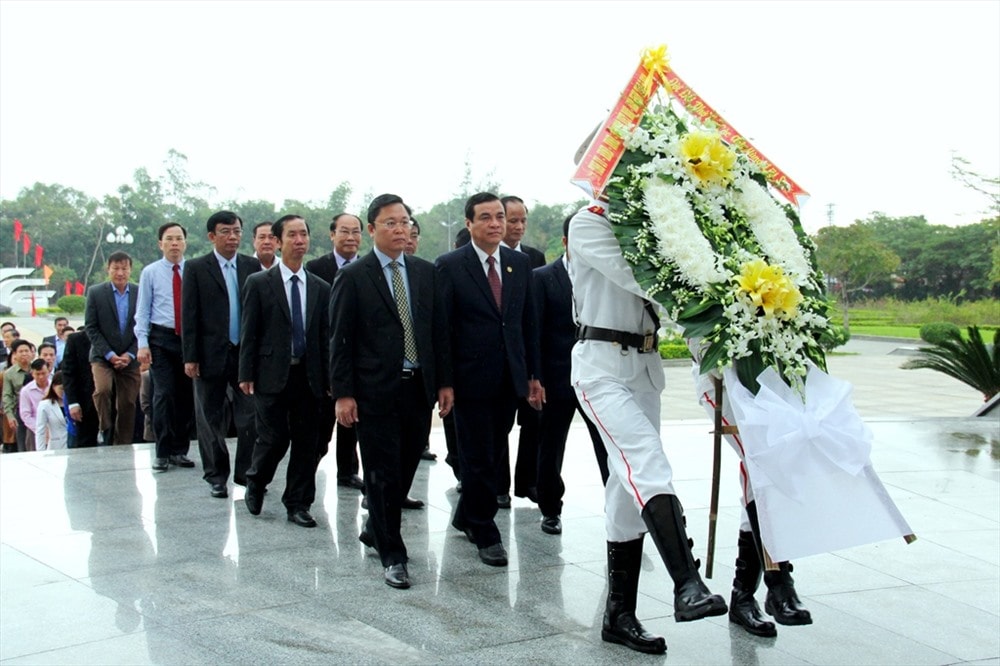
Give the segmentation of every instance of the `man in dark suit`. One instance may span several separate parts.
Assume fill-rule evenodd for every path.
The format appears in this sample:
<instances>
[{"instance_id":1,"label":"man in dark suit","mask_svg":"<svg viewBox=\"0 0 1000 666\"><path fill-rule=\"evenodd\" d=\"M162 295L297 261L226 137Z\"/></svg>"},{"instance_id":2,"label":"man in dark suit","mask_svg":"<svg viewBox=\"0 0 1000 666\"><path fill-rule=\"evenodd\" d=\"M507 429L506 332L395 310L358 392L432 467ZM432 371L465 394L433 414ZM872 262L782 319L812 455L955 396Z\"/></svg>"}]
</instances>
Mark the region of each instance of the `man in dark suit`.
<instances>
[{"instance_id":1,"label":"man in dark suit","mask_svg":"<svg viewBox=\"0 0 1000 666\"><path fill-rule=\"evenodd\" d=\"M568 256L563 255L550 264L534 270L534 291L540 336L540 350L542 374L545 378L545 404L541 413L537 463L537 501L542 514L541 530L549 534L562 534L561 516L562 500L565 489L561 473L567 435L575 413L579 410L587 426L604 484L608 479L607 453L598 430L581 409L570 379L572 349L576 339L576 329L572 308L572 286L567 270ZM566 246L571 215L564 220L562 244Z\"/></svg>"},{"instance_id":2,"label":"man in dark suit","mask_svg":"<svg viewBox=\"0 0 1000 666\"><path fill-rule=\"evenodd\" d=\"M97 436L99 428L99 419L93 400L95 390L93 374L90 362L91 343L86 331L78 331L67 336L62 365L65 396L70 416L76 425L75 448L92 447L97 446Z\"/></svg>"},{"instance_id":3,"label":"man in dark suit","mask_svg":"<svg viewBox=\"0 0 1000 666\"><path fill-rule=\"evenodd\" d=\"M68 318L59 316L54 321L55 334L44 337L42 343L51 343L55 349L56 355L56 360L52 370L58 369L65 351L65 344L63 332L69 325Z\"/></svg>"},{"instance_id":4,"label":"man in dark suit","mask_svg":"<svg viewBox=\"0 0 1000 666\"><path fill-rule=\"evenodd\" d=\"M519 427L518 447L514 475L514 496L527 498L537 502L536 483L536 465L540 432L540 414L522 398L518 403L517 420ZM546 263L544 253L537 249L522 243L527 227L528 210L522 199L515 196L506 196L501 199L505 213L506 221L503 245L528 256L532 269L542 267ZM511 503L510 494L511 478L509 452L509 447L502 458L498 463L498 505L502 508L510 508Z\"/></svg>"},{"instance_id":5,"label":"man in dark suit","mask_svg":"<svg viewBox=\"0 0 1000 666\"><path fill-rule=\"evenodd\" d=\"M306 263L307 270L332 285L339 269L357 259L362 237L361 219L349 213L340 213L333 218L329 228L330 238L333 248L331 253L312 260ZM359 475L359 461L357 453L358 440L356 430L337 424L336 431L337 485L362 490L365 486ZM323 410L320 417L320 457L326 454L336 421L332 410Z\"/></svg>"},{"instance_id":6,"label":"man in dark suit","mask_svg":"<svg viewBox=\"0 0 1000 666\"><path fill-rule=\"evenodd\" d=\"M318 422L321 411L330 409L328 394L329 342L329 284L304 269L303 258L309 249L309 229L304 219L297 215L285 215L273 224L273 232L280 242L282 261L276 266L248 277L243 296L239 361L239 386L245 394L254 396L257 436L247 480L245 503L251 514L257 515L261 512L264 493L285 453L291 448L283 500L290 521L303 527L316 527L316 522L308 511L315 495L315 476L318 463Z\"/></svg>"},{"instance_id":7,"label":"man in dark suit","mask_svg":"<svg viewBox=\"0 0 1000 666\"><path fill-rule=\"evenodd\" d=\"M364 465L369 517L359 538L364 544L377 548L385 571L385 582L394 588L408 588L407 551L400 532L401 506L414 476L430 431L432 406L439 401L442 415L449 413L453 397L444 357L446 336L435 313L435 273L431 263L403 253L409 240L410 218L401 197L385 193L375 198L368 209L368 231L374 242L374 251L339 272L331 291L330 379L338 424L348 428L356 427L361 432L360 445Z\"/></svg>"},{"instance_id":8,"label":"man in dark suit","mask_svg":"<svg viewBox=\"0 0 1000 666\"><path fill-rule=\"evenodd\" d=\"M109 281L92 286L87 293L85 316L85 329L91 344L90 359L94 385L93 399L99 418L99 428L105 434L104 443L131 444L133 440L136 401L140 385L139 364L137 360L137 341L134 330L138 293L136 286L129 283L132 261L127 253L119 251L109 255L107 266ZM112 423L112 394L116 399L116 417Z\"/></svg>"},{"instance_id":9,"label":"man in dark suit","mask_svg":"<svg viewBox=\"0 0 1000 666\"><path fill-rule=\"evenodd\" d=\"M497 509L497 461L503 459L519 396L528 398L534 409L540 409L545 396L539 378L538 339L534 312L530 261L522 254L500 246L505 230L504 208L498 197L488 192L471 196L465 205L465 221L473 242L463 248L441 255L436 264L442 323L450 335L449 341L455 397L455 419L462 479L462 492L452 524L477 544L481 561L492 566L505 566L508 558L494 519Z\"/></svg>"},{"instance_id":10,"label":"man in dark suit","mask_svg":"<svg viewBox=\"0 0 1000 666\"><path fill-rule=\"evenodd\" d=\"M252 399L238 389L240 326L240 295L248 276L260 270L260 261L237 252L242 236L242 219L231 211L219 211L209 217L207 223L208 237L214 246L212 252L187 262L182 289L182 345L185 373L193 382L198 439L205 480L211 485L210 495L221 499L228 496L227 486L230 470L229 452L225 439L229 428L226 417L227 387L234 388L233 413L237 434L234 481L245 486L256 434Z\"/></svg>"}]
</instances>

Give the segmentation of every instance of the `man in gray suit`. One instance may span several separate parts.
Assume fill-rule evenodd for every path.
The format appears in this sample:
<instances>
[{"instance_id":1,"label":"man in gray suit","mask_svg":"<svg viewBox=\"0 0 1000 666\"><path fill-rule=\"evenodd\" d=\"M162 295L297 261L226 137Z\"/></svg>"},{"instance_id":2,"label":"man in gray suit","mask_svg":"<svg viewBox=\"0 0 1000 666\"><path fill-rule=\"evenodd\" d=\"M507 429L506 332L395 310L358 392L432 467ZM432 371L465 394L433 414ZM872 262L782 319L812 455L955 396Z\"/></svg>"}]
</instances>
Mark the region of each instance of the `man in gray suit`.
<instances>
[{"instance_id":1,"label":"man in gray suit","mask_svg":"<svg viewBox=\"0 0 1000 666\"><path fill-rule=\"evenodd\" d=\"M100 430L104 435L104 443L131 444L133 440L136 401L140 385L139 364L137 360L137 341L134 334L135 316L138 293L136 286L129 283L132 265L131 257L126 252L118 251L109 255L107 267L109 281L93 286L88 290L85 315L85 329L91 344L90 358L94 384L94 403L98 413ZM112 394L116 401L116 417L112 424Z\"/></svg>"}]
</instances>

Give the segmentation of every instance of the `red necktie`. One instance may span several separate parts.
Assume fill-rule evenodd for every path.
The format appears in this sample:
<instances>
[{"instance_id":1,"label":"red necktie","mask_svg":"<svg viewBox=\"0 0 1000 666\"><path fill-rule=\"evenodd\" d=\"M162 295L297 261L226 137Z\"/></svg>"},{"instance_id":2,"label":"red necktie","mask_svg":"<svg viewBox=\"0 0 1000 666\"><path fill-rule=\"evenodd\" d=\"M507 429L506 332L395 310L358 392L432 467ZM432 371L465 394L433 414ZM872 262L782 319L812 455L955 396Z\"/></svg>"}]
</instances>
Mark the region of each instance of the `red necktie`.
<instances>
[{"instance_id":1,"label":"red necktie","mask_svg":"<svg viewBox=\"0 0 1000 666\"><path fill-rule=\"evenodd\" d=\"M173 299L173 308L175 321L174 330L177 335L181 335L181 293L182 283L179 264L173 264L173 281L172 285Z\"/></svg>"},{"instance_id":2,"label":"red necktie","mask_svg":"<svg viewBox=\"0 0 1000 666\"><path fill-rule=\"evenodd\" d=\"M490 255L487 259L488 267L487 276L488 282L490 287L498 309L502 310L501 306L502 302L501 297L501 283L495 267L496 258Z\"/></svg>"}]
</instances>

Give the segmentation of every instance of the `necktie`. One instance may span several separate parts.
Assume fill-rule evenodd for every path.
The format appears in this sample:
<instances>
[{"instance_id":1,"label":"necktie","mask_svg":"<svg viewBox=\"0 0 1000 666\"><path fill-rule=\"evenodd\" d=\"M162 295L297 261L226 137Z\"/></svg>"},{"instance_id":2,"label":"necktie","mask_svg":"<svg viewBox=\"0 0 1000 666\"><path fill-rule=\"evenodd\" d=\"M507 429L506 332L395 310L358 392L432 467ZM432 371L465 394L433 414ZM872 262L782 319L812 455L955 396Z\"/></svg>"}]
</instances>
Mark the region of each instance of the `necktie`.
<instances>
[{"instance_id":1,"label":"necktie","mask_svg":"<svg viewBox=\"0 0 1000 666\"><path fill-rule=\"evenodd\" d=\"M306 343L305 338L303 318L302 314L300 289L298 285L299 279L297 275L291 276L291 308L292 330L292 355L296 358L300 358L304 356Z\"/></svg>"},{"instance_id":2,"label":"necktie","mask_svg":"<svg viewBox=\"0 0 1000 666\"><path fill-rule=\"evenodd\" d=\"M492 255L487 258L488 267L487 276L488 282L498 309L501 309L502 302L501 295L501 283L495 267L496 259Z\"/></svg>"},{"instance_id":3,"label":"necktie","mask_svg":"<svg viewBox=\"0 0 1000 666\"><path fill-rule=\"evenodd\" d=\"M234 345L239 344L240 308L237 274L237 270L235 265L232 261L225 263L225 279L227 286L229 305L229 336L230 342Z\"/></svg>"},{"instance_id":4,"label":"necktie","mask_svg":"<svg viewBox=\"0 0 1000 666\"><path fill-rule=\"evenodd\" d=\"M173 271L172 294L173 297L174 325L174 330L177 335L181 335L181 288L182 282L179 264L173 264Z\"/></svg>"},{"instance_id":5,"label":"necktie","mask_svg":"<svg viewBox=\"0 0 1000 666\"><path fill-rule=\"evenodd\" d=\"M392 282L397 311L403 326L404 336L404 358L412 363L418 363L418 355L413 328L411 315L401 272L397 261L393 261L389 264L392 272Z\"/></svg>"}]
</instances>

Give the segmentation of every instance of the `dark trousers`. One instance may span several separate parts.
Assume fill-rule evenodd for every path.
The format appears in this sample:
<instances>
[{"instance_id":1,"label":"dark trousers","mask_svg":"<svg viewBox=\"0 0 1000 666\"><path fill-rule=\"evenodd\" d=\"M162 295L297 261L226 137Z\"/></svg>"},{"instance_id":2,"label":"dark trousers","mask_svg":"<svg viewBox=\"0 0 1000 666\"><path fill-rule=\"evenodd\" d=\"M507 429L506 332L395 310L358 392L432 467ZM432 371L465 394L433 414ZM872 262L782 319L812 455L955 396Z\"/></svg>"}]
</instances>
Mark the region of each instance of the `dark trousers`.
<instances>
[{"instance_id":1,"label":"dark trousers","mask_svg":"<svg viewBox=\"0 0 1000 666\"><path fill-rule=\"evenodd\" d=\"M336 423L336 416L332 406L328 409L321 410L320 419L319 443L318 455L320 459L327 454L330 442L336 429L336 440L335 449L337 465L337 478L341 480L358 474L359 468L359 460L357 451L358 443L358 436L355 428L346 428Z\"/></svg>"},{"instance_id":2,"label":"dark trousers","mask_svg":"<svg viewBox=\"0 0 1000 666\"><path fill-rule=\"evenodd\" d=\"M514 474L514 495L521 497L527 497L531 488L537 486L536 472L540 435L540 413L529 405L526 399L520 398L517 407L517 423L520 427L517 453ZM497 490L499 495L509 494L511 485L509 447L502 461L498 461L498 471Z\"/></svg>"},{"instance_id":3,"label":"dark trousers","mask_svg":"<svg viewBox=\"0 0 1000 666\"><path fill-rule=\"evenodd\" d=\"M456 479L460 482L461 478L460 463L458 452L457 436L455 432L454 409L442 419L443 428L445 436L447 453L445 461L451 468Z\"/></svg>"},{"instance_id":4,"label":"dark trousers","mask_svg":"<svg viewBox=\"0 0 1000 666\"><path fill-rule=\"evenodd\" d=\"M149 343L152 360L150 371L153 381L153 397L152 402L153 426L156 438L156 458L166 458L172 455L186 455L190 447L190 432L193 414L193 396L191 380L185 375L181 346L181 338L170 329L152 324L149 336Z\"/></svg>"},{"instance_id":5,"label":"dark trousers","mask_svg":"<svg viewBox=\"0 0 1000 666\"><path fill-rule=\"evenodd\" d=\"M233 388L233 400L232 411L237 433L237 443L235 463L234 480L242 485L246 484L246 474L252 460L253 447L256 439L255 417L252 397L245 394L238 388L238 346L230 346L226 351L226 362L223 376L209 378L201 377L194 379L195 412L199 447L203 468L203 477L209 484L227 484L230 472L230 458L226 440L228 429L227 409L228 389Z\"/></svg>"},{"instance_id":6,"label":"dark trousers","mask_svg":"<svg viewBox=\"0 0 1000 666\"><path fill-rule=\"evenodd\" d=\"M419 373L412 378L403 380L401 393L394 402L395 411L387 414L373 414L362 412L358 424L361 456L365 472L364 480L368 503L369 517L364 529L374 536L383 566L408 562L407 552L401 536L401 505L416 472L431 427L431 408L427 405L422 382Z\"/></svg>"},{"instance_id":7,"label":"dark trousers","mask_svg":"<svg viewBox=\"0 0 1000 666\"><path fill-rule=\"evenodd\" d=\"M68 448L79 448L96 447L98 438L99 426L99 417L96 409L92 401L84 399L80 404L82 412L82 421L74 421L76 430L75 440L75 446L68 446Z\"/></svg>"},{"instance_id":8,"label":"dark trousers","mask_svg":"<svg viewBox=\"0 0 1000 666\"><path fill-rule=\"evenodd\" d=\"M478 547L483 548L501 542L499 531L494 520L497 510L497 463L505 457L508 451L507 436L512 426L516 411L517 399L508 378L499 396L483 400L472 400L457 398L454 410L461 471L462 493L457 506L453 524L460 529L471 529Z\"/></svg>"},{"instance_id":9,"label":"dark trousers","mask_svg":"<svg viewBox=\"0 0 1000 666\"><path fill-rule=\"evenodd\" d=\"M548 398L541 413L540 428L540 437L537 461L537 484L538 506L543 516L559 516L563 505L562 500L565 488L561 475L567 437L575 413L579 410L587 426L605 485L608 477L607 462L607 454L598 430L583 413L576 396L564 398Z\"/></svg>"},{"instance_id":10,"label":"dark trousers","mask_svg":"<svg viewBox=\"0 0 1000 666\"><path fill-rule=\"evenodd\" d=\"M273 479L278 466L290 447L290 456L287 468L285 490L281 499L289 513L301 509L309 509L315 495L315 477L318 464L319 410L320 403L309 387L305 362L290 368L287 385L282 393L273 394L256 391L253 397L257 435L252 457L252 463L247 475L248 486L252 486L261 493Z\"/></svg>"}]
</instances>

